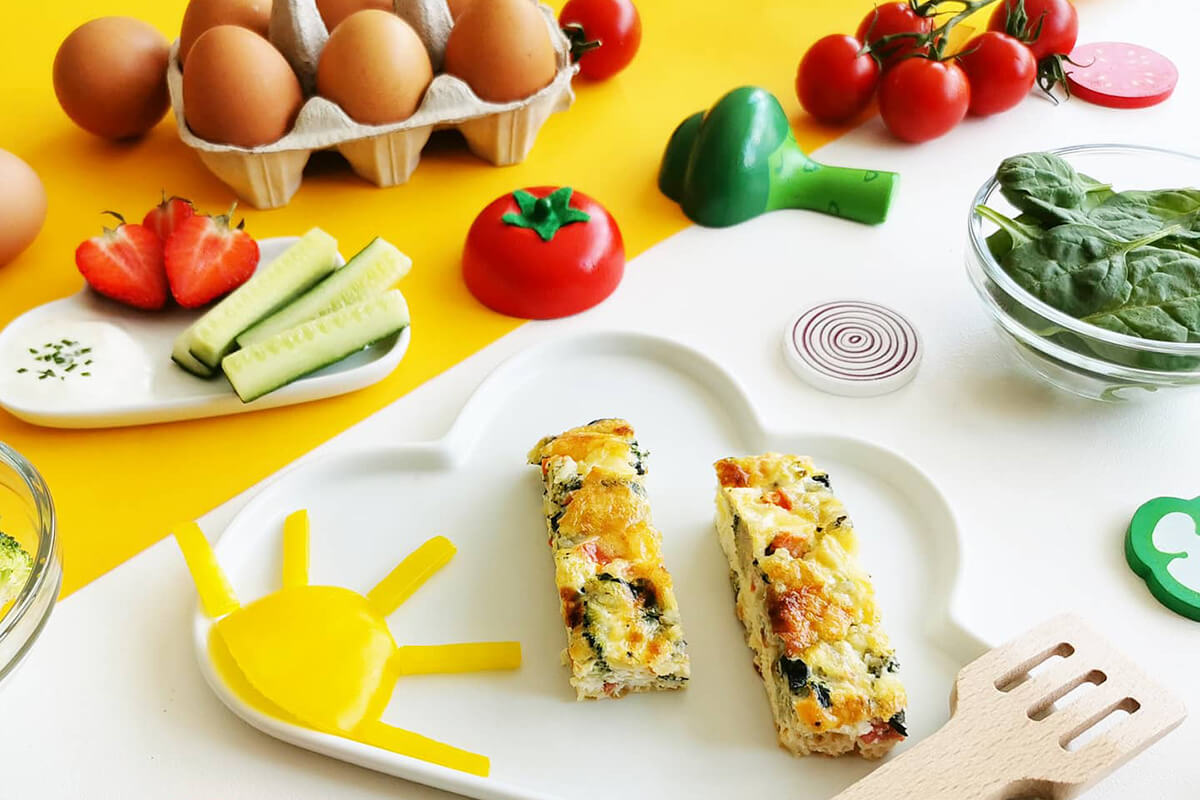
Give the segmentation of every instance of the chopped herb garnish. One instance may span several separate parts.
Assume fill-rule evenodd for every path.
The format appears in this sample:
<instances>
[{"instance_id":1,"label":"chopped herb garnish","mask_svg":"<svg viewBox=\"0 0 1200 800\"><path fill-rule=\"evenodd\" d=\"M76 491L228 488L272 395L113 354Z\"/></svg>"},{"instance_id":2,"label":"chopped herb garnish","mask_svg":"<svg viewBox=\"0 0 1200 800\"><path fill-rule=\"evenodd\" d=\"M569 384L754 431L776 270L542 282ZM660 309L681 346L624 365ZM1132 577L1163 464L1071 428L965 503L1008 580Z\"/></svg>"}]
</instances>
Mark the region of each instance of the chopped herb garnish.
<instances>
[{"instance_id":1,"label":"chopped herb garnish","mask_svg":"<svg viewBox=\"0 0 1200 800\"><path fill-rule=\"evenodd\" d=\"M63 338L55 342L45 344L41 349L31 347L27 350L33 357L33 361L44 364L51 364L63 368L58 373L50 366L37 372L38 381L49 378L57 378L61 381L66 381L66 375L81 366L87 367L93 363L91 359L82 360L82 356L91 352L91 347L81 348L76 340ZM28 367L20 367L16 371L19 375L30 371ZM91 372L82 372L78 375L91 376Z\"/></svg>"}]
</instances>

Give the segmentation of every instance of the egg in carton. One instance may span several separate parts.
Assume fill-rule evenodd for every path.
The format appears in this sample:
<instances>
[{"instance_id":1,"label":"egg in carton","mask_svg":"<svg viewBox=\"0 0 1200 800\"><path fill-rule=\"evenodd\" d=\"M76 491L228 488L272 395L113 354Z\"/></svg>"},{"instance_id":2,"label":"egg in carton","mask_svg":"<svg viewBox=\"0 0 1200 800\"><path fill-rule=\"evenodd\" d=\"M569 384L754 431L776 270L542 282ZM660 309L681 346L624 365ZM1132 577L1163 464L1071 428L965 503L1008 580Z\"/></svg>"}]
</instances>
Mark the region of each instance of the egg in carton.
<instances>
[{"instance_id":1,"label":"egg in carton","mask_svg":"<svg viewBox=\"0 0 1200 800\"><path fill-rule=\"evenodd\" d=\"M536 3L548 29L555 54L556 72L549 84L524 99L502 103L481 100L466 82L455 76L440 72L447 39L454 24L446 0L395 0L394 13L413 27L428 53L435 74L417 110L405 120L378 126L355 122L337 104L315 93L317 63L329 35L314 0L273 0L268 38L293 68L307 97L290 132L275 142L249 149L200 139L188 127L185 116L178 40L172 45L167 75L170 97L181 140L194 150L208 169L256 209L284 207L299 188L307 160L315 150L337 149L358 175L382 188L406 183L419 162L422 149L435 129L459 129L473 154L499 167L524 161L541 128L551 114L568 109L575 98L570 83L578 68L571 59L569 42L548 6Z\"/></svg>"}]
</instances>

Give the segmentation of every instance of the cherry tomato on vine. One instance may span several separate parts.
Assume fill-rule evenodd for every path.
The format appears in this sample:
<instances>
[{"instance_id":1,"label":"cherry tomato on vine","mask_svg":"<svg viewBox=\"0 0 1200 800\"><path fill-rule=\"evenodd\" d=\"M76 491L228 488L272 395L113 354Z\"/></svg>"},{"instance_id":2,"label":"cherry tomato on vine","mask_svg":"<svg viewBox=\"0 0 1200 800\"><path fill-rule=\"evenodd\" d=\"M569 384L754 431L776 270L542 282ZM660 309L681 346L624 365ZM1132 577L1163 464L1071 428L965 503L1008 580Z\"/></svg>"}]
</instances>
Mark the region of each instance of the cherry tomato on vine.
<instances>
[{"instance_id":1,"label":"cherry tomato on vine","mask_svg":"<svg viewBox=\"0 0 1200 800\"><path fill-rule=\"evenodd\" d=\"M810 47L799 64L796 80L796 92L802 106L808 113L821 122L835 123L844 121L856 115L869 103L878 83L880 68L875 59L869 54L862 52L862 44L854 37L836 34L823 37Z\"/></svg>"},{"instance_id":2,"label":"cherry tomato on vine","mask_svg":"<svg viewBox=\"0 0 1200 800\"><path fill-rule=\"evenodd\" d=\"M948 132L962 120L969 106L971 91L966 76L960 67L951 61L938 61L917 57L904 60L885 73L880 86L879 106L884 123L893 134L904 141L916 143L936 138Z\"/></svg>"},{"instance_id":3,"label":"cherry tomato on vine","mask_svg":"<svg viewBox=\"0 0 1200 800\"><path fill-rule=\"evenodd\" d=\"M1069 54L1075 47L1078 31L1078 14L1070 0L1024 0L1023 6L1025 19L1023 30L1019 20L1020 0L1003 0L992 13L988 26L990 30L1008 33L1027 43L1037 61L1054 54ZM1036 31L1038 36L1030 40Z\"/></svg>"},{"instance_id":4,"label":"cherry tomato on vine","mask_svg":"<svg viewBox=\"0 0 1200 800\"><path fill-rule=\"evenodd\" d=\"M885 36L902 33L912 33L929 34L933 29L933 19L917 15L909 2L889 2L875 7L864 17L857 28L856 37L860 42L873 44ZM883 61L884 69L888 68L907 56L926 51L914 40L902 39L883 46L877 54Z\"/></svg>"},{"instance_id":5,"label":"cherry tomato on vine","mask_svg":"<svg viewBox=\"0 0 1200 800\"><path fill-rule=\"evenodd\" d=\"M1015 106L1028 95L1036 80L1037 64L1029 47L1009 35L994 31L988 31L970 40L956 59L967 77L970 87L969 113L984 116L1005 111Z\"/></svg>"},{"instance_id":6,"label":"cherry tomato on vine","mask_svg":"<svg viewBox=\"0 0 1200 800\"><path fill-rule=\"evenodd\" d=\"M641 20L636 8L630 0L569 0L559 14L559 26L578 25L582 30L580 42L598 42L599 46L592 49L580 49L578 60L581 77L591 80L604 80L618 73L632 61L639 47L641 39ZM568 31L575 45L575 36Z\"/></svg>"}]
</instances>

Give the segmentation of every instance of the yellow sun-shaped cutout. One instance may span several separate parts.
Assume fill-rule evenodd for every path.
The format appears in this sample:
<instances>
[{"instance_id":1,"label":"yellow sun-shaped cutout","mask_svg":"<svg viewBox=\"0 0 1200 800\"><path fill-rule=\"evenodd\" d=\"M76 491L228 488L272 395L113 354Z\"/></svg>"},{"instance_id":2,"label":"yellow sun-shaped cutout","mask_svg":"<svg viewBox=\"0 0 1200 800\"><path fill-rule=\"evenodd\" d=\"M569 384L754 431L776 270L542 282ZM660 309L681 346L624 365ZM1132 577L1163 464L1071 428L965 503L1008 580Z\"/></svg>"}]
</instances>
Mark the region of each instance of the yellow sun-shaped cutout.
<instances>
[{"instance_id":1,"label":"yellow sun-shaped cutout","mask_svg":"<svg viewBox=\"0 0 1200 800\"><path fill-rule=\"evenodd\" d=\"M302 510L289 515L284 526L282 588L242 607L203 533L195 523L182 524L174 531L206 613L216 620L210 646L215 663L236 669L246 684L294 721L317 730L484 777L490 772L487 758L382 722L380 718L400 675L511 669L521 665L520 645L516 642L489 642L426 646L396 646L385 619L451 558L456 550L446 537L433 537L407 557L365 596L342 587L308 584L308 515Z\"/></svg>"}]
</instances>

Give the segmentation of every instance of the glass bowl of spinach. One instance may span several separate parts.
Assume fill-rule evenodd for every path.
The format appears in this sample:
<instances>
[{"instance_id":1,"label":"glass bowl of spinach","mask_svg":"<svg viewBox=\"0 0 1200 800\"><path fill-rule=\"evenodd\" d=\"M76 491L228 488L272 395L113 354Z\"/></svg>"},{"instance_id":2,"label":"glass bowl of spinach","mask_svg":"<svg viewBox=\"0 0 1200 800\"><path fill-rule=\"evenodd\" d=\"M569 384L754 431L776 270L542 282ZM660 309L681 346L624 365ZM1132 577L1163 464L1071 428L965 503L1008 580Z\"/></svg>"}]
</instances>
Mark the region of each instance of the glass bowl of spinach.
<instances>
[{"instance_id":1,"label":"glass bowl of spinach","mask_svg":"<svg viewBox=\"0 0 1200 800\"><path fill-rule=\"evenodd\" d=\"M1093 144L1007 158L974 197L968 221L967 269L971 280L1002 335L1022 361L1050 383L1077 394L1100 400L1125 400L1164 388L1200 385L1200 187L1200 157L1157 148L1115 144Z\"/></svg>"},{"instance_id":2,"label":"glass bowl of spinach","mask_svg":"<svg viewBox=\"0 0 1200 800\"><path fill-rule=\"evenodd\" d=\"M30 650L46 624L59 594L62 577L62 566L54 506L48 486L33 465L4 442L0 442L0 688L4 684Z\"/></svg>"}]
</instances>

